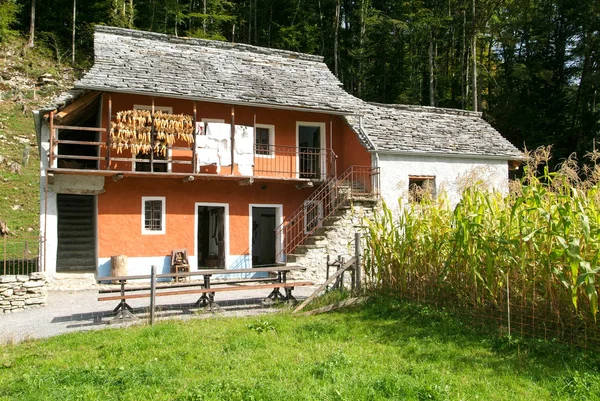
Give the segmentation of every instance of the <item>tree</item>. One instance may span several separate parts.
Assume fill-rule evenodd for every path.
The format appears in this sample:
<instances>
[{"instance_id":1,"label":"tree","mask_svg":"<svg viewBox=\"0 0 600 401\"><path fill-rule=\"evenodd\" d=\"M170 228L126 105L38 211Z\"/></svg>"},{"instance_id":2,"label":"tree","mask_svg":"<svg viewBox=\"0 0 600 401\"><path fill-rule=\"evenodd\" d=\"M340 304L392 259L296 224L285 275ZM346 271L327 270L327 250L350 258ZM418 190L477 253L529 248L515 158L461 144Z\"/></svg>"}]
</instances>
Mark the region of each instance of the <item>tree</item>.
<instances>
[{"instance_id":1,"label":"tree","mask_svg":"<svg viewBox=\"0 0 600 401\"><path fill-rule=\"evenodd\" d=\"M29 32L28 47L32 48L34 47L35 27L35 14L36 0L31 0L30 22L29 28Z\"/></svg>"},{"instance_id":2,"label":"tree","mask_svg":"<svg viewBox=\"0 0 600 401\"><path fill-rule=\"evenodd\" d=\"M12 25L16 23L17 19L17 15L19 11L20 7L15 0L0 0L0 42L3 42L13 31L10 29Z\"/></svg>"}]
</instances>

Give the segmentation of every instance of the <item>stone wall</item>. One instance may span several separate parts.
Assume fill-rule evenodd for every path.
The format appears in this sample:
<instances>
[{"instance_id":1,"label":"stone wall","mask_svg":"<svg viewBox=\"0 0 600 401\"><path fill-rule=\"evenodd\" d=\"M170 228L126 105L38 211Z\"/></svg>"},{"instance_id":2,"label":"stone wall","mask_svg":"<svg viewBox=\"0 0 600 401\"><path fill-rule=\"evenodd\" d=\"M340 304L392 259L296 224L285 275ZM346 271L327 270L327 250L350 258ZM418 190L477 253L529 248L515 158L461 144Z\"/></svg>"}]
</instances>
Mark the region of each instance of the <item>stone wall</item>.
<instances>
[{"instance_id":1,"label":"stone wall","mask_svg":"<svg viewBox=\"0 0 600 401\"><path fill-rule=\"evenodd\" d=\"M313 241L309 236L304 245L299 246L295 253L295 260L289 264L298 264L306 267L307 271L303 274L303 278L312 281L319 286L326 281L326 275L327 255L330 255L331 263L341 255L346 261L353 257L355 253L354 241L356 232L362 232L364 237L365 219L372 219L376 203L371 201L359 202L355 201L350 208L339 210L331 217L324 221L323 226L319 228L313 236ZM331 266L330 275L334 273L336 268ZM348 273L346 280L351 281Z\"/></svg>"},{"instance_id":2,"label":"stone wall","mask_svg":"<svg viewBox=\"0 0 600 401\"><path fill-rule=\"evenodd\" d=\"M10 313L22 310L45 305L47 301L47 284L44 273L39 272L35 272L28 275L0 275L0 313Z\"/></svg>"}]
</instances>

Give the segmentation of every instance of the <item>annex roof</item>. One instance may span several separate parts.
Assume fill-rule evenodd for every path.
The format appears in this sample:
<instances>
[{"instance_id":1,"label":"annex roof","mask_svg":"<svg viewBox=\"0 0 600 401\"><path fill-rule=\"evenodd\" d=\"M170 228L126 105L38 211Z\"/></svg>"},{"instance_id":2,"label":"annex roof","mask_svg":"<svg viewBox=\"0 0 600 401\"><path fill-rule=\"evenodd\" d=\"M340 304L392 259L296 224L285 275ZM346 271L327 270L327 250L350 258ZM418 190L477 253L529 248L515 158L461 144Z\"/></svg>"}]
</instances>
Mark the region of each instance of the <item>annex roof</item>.
<instances>
[{"instance_id":1,"label":"annex roof","mask_svg":"<svg viewBox=\"0 0 600 401\"><path fill-rule=\"evenodd\" d=\"M361 132L370 139L370 144L363 140L369 150L376 150L382 152L411 154L422 154L467 155L483 157L505 158L509 160L519 160L523 158L522 153L481 117L480 113L461 110L421 106L369 103L357 99L354 103L354 115L345 116L347 123L357 132Z\"/></svg>"},{"instance_id":2,"label":"annex roof","mask_svg":"<svg viewBox=\"0 0 600 401\"><path fill-rule=\"evenodd\" d=\"M96 26L94 40L95 61L93 67L75 84L76 88L163 96L237 104L246 104L285 108L311 109L315 111L344 114L349 111L342 105L347 104L351 95L345 92L340 81L330 72L322 57L293 52L241 44L191 38L184 38L149 32L103 26Z\"/></svg>"}]
</instances>

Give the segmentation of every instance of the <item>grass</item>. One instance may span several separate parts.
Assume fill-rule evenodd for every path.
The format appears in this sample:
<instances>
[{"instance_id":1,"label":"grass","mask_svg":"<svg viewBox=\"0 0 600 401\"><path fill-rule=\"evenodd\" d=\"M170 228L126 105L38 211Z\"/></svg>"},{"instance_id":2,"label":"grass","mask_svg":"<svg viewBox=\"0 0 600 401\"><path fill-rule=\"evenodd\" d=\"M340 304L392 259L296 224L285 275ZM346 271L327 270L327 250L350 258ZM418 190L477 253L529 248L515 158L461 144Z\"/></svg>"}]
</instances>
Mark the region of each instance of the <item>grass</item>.
<instances>
[{"instance_id":1,"label":"grass","mask_svg":"<svg viewBox=\"0 0 600 401\"><path fill-rule=\"evenodd\" d=\"M4 163L0 165L0 219L6 222L11 232L16 235L36 235L39 229L39 155L35 135L34 123L31 113L24 114L18 106L10 102L0 102L0 119L6 127L0 131L0 155L6 159ZM22 174L11 173L8 166L13 162L22 163L23 154L25 147L29 147L30 158L27 166L22 166ZM22 143L14 138L23 138Z\"/></svg>"},{"instance_id":2,"label":"grass","mask_svg":"<svg viewBox=\"0 0 600 401\"><path fill-rule=\"evenodd\" d=\"M37 235L39 231L39 153L37 145L33 117L31 111L48 104L59 93L71 86L73 71L69 68L60 68L53 58L53 54L41 39L37 43L35 49L30 49L25 46L25 38L15 37L8 41L0 44L0 75L4 78L0 84L0 155L5 160L0 165L0 221L4 221L14 236ZM28 146L30 155L28 165L22 167L22 175L11 173L9 167L12 162L21 164L23 159L23 151ZM49 85L38 87L34 97L37 79L43 74L49 74L58 81L58 85Z\"/></svg>"},{"instance_id":3,"label":"grass","mask_svg":"<svg viewBox=\"0 0 600 401\"><path fill-rule=\"evenodd\" d=\"M301 400L557 400L591 400L600 398L599 358L551 343L498 339L468 328L449 315L443 312L376 297L367 304L343 312L309 317L294 317L286 313L258 317L205 319L185 322L171 321L149 326L70 334L46 340L6 346L0 352L0 400L257 400L286 399Z\"/></svg>"}]
</instances>

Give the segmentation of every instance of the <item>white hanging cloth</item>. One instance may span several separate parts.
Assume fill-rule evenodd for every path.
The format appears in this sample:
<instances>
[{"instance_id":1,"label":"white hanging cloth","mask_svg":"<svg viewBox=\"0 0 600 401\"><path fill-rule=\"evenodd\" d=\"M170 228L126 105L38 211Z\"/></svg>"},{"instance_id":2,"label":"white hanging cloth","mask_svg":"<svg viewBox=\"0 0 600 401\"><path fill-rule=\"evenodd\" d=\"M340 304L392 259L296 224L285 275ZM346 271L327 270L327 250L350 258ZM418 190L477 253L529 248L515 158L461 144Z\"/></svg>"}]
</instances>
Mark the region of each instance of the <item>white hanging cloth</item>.
<instances>
[{"instance_id":1,"label":"white hanging cloth","mask_svg":"<svg viewBox=\"0 0 600 401\"><path fill-rule=\"evenodd\" d=\"M223 123L207 123L206 135L208 139L210 148L216 150L216 154L218 158L217 165L217 173L220 173L220 166L231 166L231 125Z\"/></svg>"},{"instance_id":2,"label":"white hanging cloth","mask_svg":"<svg viewBox=\"0 0 600 401\"><path fill-rule=\"evenodd\" d=\"M253 175L254 157L254 131L252 127L236 125L235 130L235 157L234 162L238 164L238 170L241 175L251 176Z\"/></svg>"}]
</instances>

